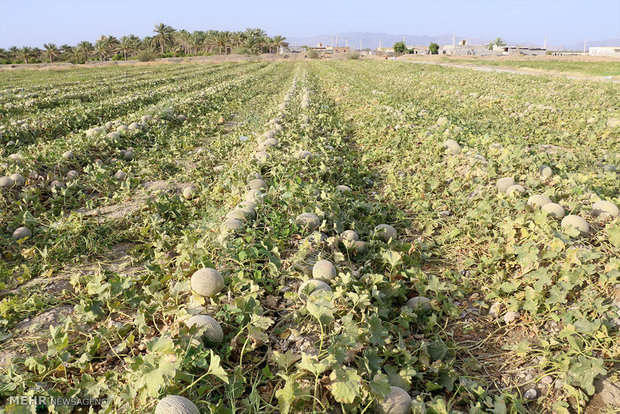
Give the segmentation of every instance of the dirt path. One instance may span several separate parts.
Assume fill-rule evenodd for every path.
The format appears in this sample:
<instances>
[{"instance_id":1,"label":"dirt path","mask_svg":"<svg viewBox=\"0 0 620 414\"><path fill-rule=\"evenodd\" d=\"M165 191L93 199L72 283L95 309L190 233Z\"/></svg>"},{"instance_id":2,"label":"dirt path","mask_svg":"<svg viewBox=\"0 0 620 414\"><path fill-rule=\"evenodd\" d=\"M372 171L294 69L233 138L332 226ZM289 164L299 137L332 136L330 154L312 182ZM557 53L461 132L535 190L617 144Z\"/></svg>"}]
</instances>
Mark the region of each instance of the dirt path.
<instances>
[{"instance_id":1,"label":"dirt path","mask_svg":"<svg viewBox=\"0 0 620 414\"><path fill-rule=\"evenodd\" d=\"M540 76L552 76L575 80L583 80L598 81L616 83L620 83L620 79L613 79L610 77L605 77L585 75L579 75L556 72L538 70L522 69L517 69L508 67L494 66L490 66L467 64L450 63L442 62L421 61L411 60L400 60L405 62L419 64L424 64L475 70L485 72L505 73Z\"/></svg>"}]
</instances>

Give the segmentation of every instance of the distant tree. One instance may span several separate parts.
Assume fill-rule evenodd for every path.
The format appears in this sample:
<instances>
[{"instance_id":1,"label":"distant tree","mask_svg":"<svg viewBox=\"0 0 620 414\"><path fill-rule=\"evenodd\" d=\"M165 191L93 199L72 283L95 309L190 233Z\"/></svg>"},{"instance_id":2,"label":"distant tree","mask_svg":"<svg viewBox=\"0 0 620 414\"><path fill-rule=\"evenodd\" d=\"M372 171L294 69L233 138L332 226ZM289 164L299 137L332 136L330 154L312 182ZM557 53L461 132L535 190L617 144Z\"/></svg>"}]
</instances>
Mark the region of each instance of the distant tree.
<instances>
[{"instance_id":1,"label":"distant tree","mask_svg":"<svg viewBox=\"0 0 620 414\"><path fill-rule=\"evenodd\" d=\"M81 62L84 62L89 61L88 60L91 55L93 50L93 46L90 42L86 41L82 41L77 44L76 48Z\"/></svg>"},{"instance_id":2,"label":"distant tree","mask_svg":"<svg viewBox=\"0 0 620 414\"><path fill-rule=\"evenodd\" d=\"M397 54L401 55L408 52L407 45L406 46L405 42L397 42L395 43L394 44L394 51Z\"/></svg>"},{"instance_id":3,"label":"distant tree","mask_svg":"<svg viewBox=\"0 0 620 414\"><path fill-rule=\"evenodd\" d=\"M27 64L29 60L33 57L33 49L29 47L23 47L19 49L18 49L16 57L22 60Z\"/></svg>"},{"instance_id":4,"label":"distant tree","mask_svg":"<svg viewBox=\"0 0 620 414\"><path fill-rule=\"evenodd\" d=\"M158 45L160 46L162 54L165 53L165 49L167 45L171 45L173 41L173 36L175 29L170 26L166 25L162 23L158 23L160 24L155 25L154 31L155 35L153 38Z\"/></svg>"},{"instance_id":5,"label":"distant tree","mask_svg":"<svg viewBox=\"0 0 620 414\"><path fill-rule=\"evenodd\" d=\"M502 47L500 46L506 46L506 44L504 40L499 37L489 43L489 50L492 50L494 46L495 45Z\"/></svg>"},{"instance_id":6,"label":"distant tree","mask_svg":"<svg viewBox=\"0 0 620 414\"><path fill-rule=\"evenodd\" d=\"M43 45L45 50L44 54L48 57L49 61L49 63L53 63L53 59L60 54L59 50L55 44L51 43L47 43Z\"/></svg>"},{"instance_id":7,"label":"distant tree","mask_svg":"<svg viewBox=\"0 0 620 414\"><path fill-rule=\"evenodd\" d=\"M132 55L137 51L140 41L138 37L132 34L128 36L122 36L119 41L118 47L118 51L122 53L125 61L127 60L127 56Z\"/></svg>"},{"instance_id":8,"label":"distant tree","mask_svg":"<svg viewBox=\"0 0 620 414\"><path fill-rule=\"evenodd\" d=\"M439 52L439 46L437 43L433 42L429 44L429 50L431 54L438 54Z\"/></svg>"},{"instance_id":9,"label":"distant tree","mask_svg":"<svg viewBox=\"0 0 620 414\"><path fill-rule=\"evenodd\" d=\"M288 45L289 44L285 41L286 39L287 38L279 35L277 35L272 38L273 44L275 48L275 53L278 53L280 47L287 47Z\"/></svg>"}]
</instances>

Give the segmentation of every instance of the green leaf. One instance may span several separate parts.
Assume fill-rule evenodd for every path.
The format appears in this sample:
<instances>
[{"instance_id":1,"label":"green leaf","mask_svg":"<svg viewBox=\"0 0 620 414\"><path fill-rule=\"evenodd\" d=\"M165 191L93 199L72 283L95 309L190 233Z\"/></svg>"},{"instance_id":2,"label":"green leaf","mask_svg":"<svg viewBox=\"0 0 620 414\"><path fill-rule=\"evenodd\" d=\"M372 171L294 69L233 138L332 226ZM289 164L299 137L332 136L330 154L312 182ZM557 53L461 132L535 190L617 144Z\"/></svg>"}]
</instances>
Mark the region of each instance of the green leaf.
<instances>
[{"instance_id":1,"label":"green leaf","mask_svg":"<svg viewBox=\"0 0 620 414\"><path fill-rule=\"evenodd\" d=\"M330 366L322 361L319 361L317 357L312 355L307 354L302 352L302 358L301 362L297 365L299 368L304 369L310 372L316 376L318 376L330 367Z\"/></svg>"},{"instance_id":2,"label":"green leaf","mask_svg":"<svg viewBox=\"0 0 620 414\"><path fill-rule=\"evenodd\" d=\"M337 402L349 404L354 402L355 398L360 395L361 383L362 378L358 375L357 371L351 368L342 367L334 370L330 376L332 383L331 391L334 398Z\"/></svg>"},{"instance_id":3,"label":"green leaf","mask_svg":"<svg viewBox=\"0 0 620 414\"><path fill-rule=\"evenodd\" d=\"M328 324L334 320L334 316L335 306L332 300L328 296L327 294L323 294L323 292L319 292L308 296L306 305L308 312L312 315L323 324Z\"/></svg>"},{"instance_id":4,"label":"green leaf","mask_svg":"<svg viewBox=\"0 0 620 414\"><path fill-rule=\"evenodd\" d=\"M229 383L228 375L221 365L221 358L212 351L214 350L210 350L210 357L211 357L209 366L208 373L215 376L227 384Z\"/></svg>"},{"instance_id":5,"label":"green leaf","mask_svg":"<svg viewBox=\"0 0 620 414\"><path fill-rule=\"evenodd\" d=\"M589 359L582 355L579 354L578 361L572 364L571 365L567 373L567 377L570 384L577 386L585 390L588 395L593 395L595 391L593 383L596 376L599 375L605 375L607 372L602 361L598 359Z\"/></svg>"},{"instance_id":6,"label":"green leaf","mask_svg":"<svg viewBox=\"0 0 620 414\"><path fill-rule=\"evenodd\" d=\"M374 377L370 383L370 387L373 392L383 397L384 397L390 394L391 390L389 381L388 376L384 374L378 373Z\"/></svg>"},{"instance_id":7,"label":"green leaf","mask_svg":"<svg viewBox=\"0 0 620 414\"><path fill-rule=\"evenodd\" d=\"M614 247L619 248L620 248L620 224L616 224L608 230L609 240Z\"/></svg>"},{"instance_id":8,"label":"green leaf","mask_svg":"<svg viewBox=\"0 0 620 414\"><path fill-rule=\"evenodd\" d=\"M147 349L151 352L157 352L161 353L168 354L174 353L174 343L172 339L168 337L154 337L147 345Z\"/></svg>"}]
</instances>

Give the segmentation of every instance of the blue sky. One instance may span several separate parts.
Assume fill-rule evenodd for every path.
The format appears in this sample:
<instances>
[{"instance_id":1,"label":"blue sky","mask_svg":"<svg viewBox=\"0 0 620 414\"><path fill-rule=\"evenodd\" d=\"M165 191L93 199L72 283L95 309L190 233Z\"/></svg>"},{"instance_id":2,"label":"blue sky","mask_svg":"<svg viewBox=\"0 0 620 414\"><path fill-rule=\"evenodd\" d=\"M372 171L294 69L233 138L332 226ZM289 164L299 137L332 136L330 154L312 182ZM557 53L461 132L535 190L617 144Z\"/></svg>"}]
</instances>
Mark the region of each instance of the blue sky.
<instances>
[{"instance_id":1,"label":"blue sky","mask_svg":"<svg viewBox=\"0 0 620 414\"><path fill-rule=\"evenodd\" d=\"M271 35L279 34L290 37L296 37L347 32L369 32L418 35L437 35L455 32L460 35L474 38L489 39L500 36L511 41L541 43L547 33L550 45L565 45L583 42L584 38L591 40L620 39L620 0L424 0L345 1L341 0L286 1L282 0L231 0L227 1L189 0L166 1L160 0L0 0L0 47L5 48L14 45L42 46L46 42L74 44L82 40L93 41L102 34L119 36L131 33L141 36L151 35L154 24L163 22L178 29L197 30L215 29L222 30L242 30L248 27L261 27Z\"/></svg>"}]
</instances>

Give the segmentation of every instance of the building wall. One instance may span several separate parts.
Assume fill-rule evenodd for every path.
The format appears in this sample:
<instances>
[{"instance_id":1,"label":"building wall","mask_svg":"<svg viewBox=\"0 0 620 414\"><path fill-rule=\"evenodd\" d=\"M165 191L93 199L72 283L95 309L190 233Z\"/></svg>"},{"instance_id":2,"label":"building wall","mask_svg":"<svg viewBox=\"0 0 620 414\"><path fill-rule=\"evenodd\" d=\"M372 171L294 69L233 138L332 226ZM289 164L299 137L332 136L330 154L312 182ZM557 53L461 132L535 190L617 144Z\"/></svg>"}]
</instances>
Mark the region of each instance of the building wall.
<instances>
[{"instance_id":1,"label":"building wall","mask_svg":"<svg viewBox=\"0 0 620 414\"><path fill-rule=\"evenodd\" d=\"M620 46L616 47L590 47L589 50L589 55L596 56L620 56Z\"/></svg>"}]
</instances>

